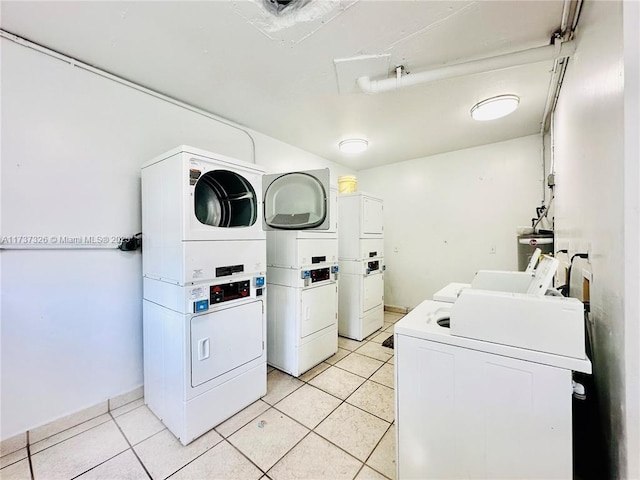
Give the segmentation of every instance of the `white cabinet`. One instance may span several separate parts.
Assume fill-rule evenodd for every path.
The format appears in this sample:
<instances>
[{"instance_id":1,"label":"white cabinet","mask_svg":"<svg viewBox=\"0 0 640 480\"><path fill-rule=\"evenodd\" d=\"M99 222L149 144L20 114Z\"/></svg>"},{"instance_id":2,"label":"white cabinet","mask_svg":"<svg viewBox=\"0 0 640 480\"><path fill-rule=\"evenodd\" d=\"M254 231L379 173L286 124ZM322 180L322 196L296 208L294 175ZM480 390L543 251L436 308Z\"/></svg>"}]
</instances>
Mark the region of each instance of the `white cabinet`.
<instances>
[{"instance_id":1,"label":"white cabinet","mask_svg":"<svg viewBox=\"0 0 640 480\"><path fill-rule=\"evenodd\" d=\"M505 479L510 478L547 479L572 479L572 374L571 370L423 339L406 334L399 334L396 326L395 344L397 451L398 479Z\"/></svg>"}]
</instances>

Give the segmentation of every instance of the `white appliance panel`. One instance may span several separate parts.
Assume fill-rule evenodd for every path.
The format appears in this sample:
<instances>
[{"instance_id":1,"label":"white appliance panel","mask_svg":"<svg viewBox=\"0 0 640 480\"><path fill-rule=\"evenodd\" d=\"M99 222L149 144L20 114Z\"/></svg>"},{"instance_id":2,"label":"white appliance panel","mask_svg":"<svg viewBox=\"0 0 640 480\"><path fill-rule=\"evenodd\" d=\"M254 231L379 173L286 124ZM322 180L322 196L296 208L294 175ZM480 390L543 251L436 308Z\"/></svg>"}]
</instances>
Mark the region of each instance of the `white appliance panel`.
<instances>
[{"instance_id":1,"label":"white appliance panel","mask_svg":"<svg viewBox=\"0 0 640 480\"><path fill-rule=\"evenodd\" d=\"M396 375L397 470L398 478L416 479L499 478L572 478L571 409L572 386L570 370L563 369L439 343L396 333Z\"/></svg>"},{"instance_id":2,"label":"white appliance panel","mask_svg":"<svg viewBox=\"0 0 640 480\"><path fill-rule=\"evenodd\" d=\"M326 234L316 231L311 238L300 238L296 231L268 231L267 236L267 264L271 266L296 269L307 267L311 268L324 263L335 263L338 259L338 243L336 234Z\"/></svg>"},{"instance_id":3,"label":"white appliance panel","mask_svg":"<svg viewBox=\"0 0 640 480\"><path fill-rule=\"evenodd\" d=\"M191 386L196 387L225 373L258 358L262 355L264 346L264 334L262 322L262 311L264 307L262 301L256 301L251 303L214 311L200 315L196 315L191 318Z\"/></svg>"},{"instance_id":4,"label":"white appliance panel","mask_svg":"<svg viewBox=\"0 0 640 480\"><path fill-rule=\"evenodd\" d=\"M363 293L362 298L363 301L362 306L363 311L367 311L375 307L384 303L383 299L384 297L384 276L379 272L378 274L368 275L363 277L362 284Z\"/></svg>"},{"instance_id":5,"label":"white appliance panel","mask_svg":"<svg viewBox=\"0 0 640 480\"><path fill-rule=\"evenodd\" d=\"M346 260L363 260L371 257L371 252L376 252L376 257L384 257L383 246L383 203L381 198L362 192L347 194L338 195L339 258ZM379 240L375 243L367 242L367 240Z\"/></svg>"},{"instance_id":6,"label":"white appliance panel","mask_svg":"<svg viewBox=\"0 0 640 480\"><path fill-rule=\"evenodd\" d=\"M269 290L267 338L267 362L278 369L296 377L336 353L338 347L337 340L337 320L336 316L337 288L335 281L318 287L303 289L269 283ZM303 326L306 307L311 308L310 317L319 317L312 321L312 325ZM317 301L327 302L327 305L333 305L333 312L325 305L317 305ZM314 307L318 309L319 314L314 311ZM305 296L308 291L312 296Z\"/></svg>"},{"instance_id":7,"label":"white appliance panel","mask_svg":"<svg viewBox=\"0 0 640 480\"><path fill-rule=\"evenodd\" d=\"M383 204L381 200L370 197L364 196L362 200L361 231L363 235L374 234L383 235Z\"/></svg>"},{"instance_id":8,"label":"white appliance panel","mask_svg":"<svg viewBox=\"0 0 640 480\"><path fill-rule=\"evenodd\" d=\"M336 317L338 297L337 294L337 287L335 283L331 283L313 288L309 288L301 290L301 324L300 335L303 339L308 336L332 325L336 325Z\"/></svg>"},{"instance_id":9,"label":"white appliance panel","mask_svg":"<svg viewBox=\"0 0 640 480\"><path fill-rule=\"evenodd\" d=\"M384 276L382 272L370 275L352 274L340 273L338 312L338 329L339 335L360 341L383 326L384 318L384 299L383 294ZM342 273L344 263L353 263L359 265L363 262L341 262L340 267Z\"/></svg>"},{"instance_id":10,"label":"white appliance panel","mask_svg":"<svg viewBox=\"0 0 640 480\"><path fill-rule=\"evenodd\" d=\"M193 388L191 380L191 321L194 315L180 313L144 299L143 308L145 402L154 413L180 441L184 446L266 394L266 349L262 348L259 356L241 365L229 365L229 369L213 378ZM228 302L243 310L246 303L262 304L262 300L241 299ZM260 317L260 333L266 330L266 317L261 308L253 312ZM244 336L235 331L232 336L236 338ZM218 305L210 311L217 311Z\"/></svg>"}]
</instances>

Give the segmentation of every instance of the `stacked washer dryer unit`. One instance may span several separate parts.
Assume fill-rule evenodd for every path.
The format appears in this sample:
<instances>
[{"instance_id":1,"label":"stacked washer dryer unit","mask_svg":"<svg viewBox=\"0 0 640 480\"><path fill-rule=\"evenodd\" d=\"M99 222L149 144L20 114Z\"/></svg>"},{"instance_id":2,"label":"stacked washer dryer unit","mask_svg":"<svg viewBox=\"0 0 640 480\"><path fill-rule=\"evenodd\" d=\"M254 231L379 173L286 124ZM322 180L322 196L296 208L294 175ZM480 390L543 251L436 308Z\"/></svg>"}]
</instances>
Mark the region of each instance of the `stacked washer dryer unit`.
<instances>
[{"instance_id":1,"label":"stacked washer dryer unit","mask_svg":"<svg viewBox=\"0 0 640 480\"><path fill-rule=\"evenodd\" d=\"M267 342L267 361L273 367L297 377L337 352L338 267L338 247L336 205L337 201L337 189L330 187L329 169L315 171L299 172L265 176L265 221L267 230L267 279L269 287Z\"/></svg>"},{"instance_id":2,"label":"stacked washer dryer unit","mask_svg":"<svg viewBox=\"0 0 640 480\"><path fill-rule=\"evenodd\" d=\"M338 201L339 223L339 267L341 275L339 293L339 318L338 329L339 335L360 341L383 326L384 318L384 266L383 207L383 199L367 193L360 192L340 195Z\"/></svg>"},{"instance_id":3,"label":"stacked washer dryer unit","mask_svg":"<svg viewBox=\"0 0 640 480\"><path fill-rule=\"evenodd\" d=\"M143 309L145 403L185 445L264 395L266 391L265 313L266 237L261 224L261 192L263 169L255 165L182 145L142 166L143 264L144 302Z\"/></svg>"}]
</instances>

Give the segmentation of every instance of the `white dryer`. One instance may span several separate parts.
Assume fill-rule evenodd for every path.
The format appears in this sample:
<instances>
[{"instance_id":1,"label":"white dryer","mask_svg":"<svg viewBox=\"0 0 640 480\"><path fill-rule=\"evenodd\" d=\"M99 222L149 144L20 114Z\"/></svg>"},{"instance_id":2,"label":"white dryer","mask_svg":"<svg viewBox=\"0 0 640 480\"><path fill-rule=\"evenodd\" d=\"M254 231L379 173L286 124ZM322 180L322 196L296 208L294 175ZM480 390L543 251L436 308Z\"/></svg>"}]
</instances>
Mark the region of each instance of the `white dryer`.
<instances>
[{"instance_id":1,"label":"white dryer","mask_svg":"<svg viewBox=\"0 0 640 480\"><path fill-rule=\"evenodd\" d=\"M339 293L339 335L360 341L383 326L384 318L384 241L383 218L383 199L367 193L359 193L342 194L338 196L339 230L339 267L341 275Z\"/></svg>"},{"instance_id":2,"label":"white dryer","mask_svg":"<svg viewBox=\"0 0 640 480\"><path fill-rule=\"evenodd\" d=\"M265 233L262 227L262 176L265 170L260 166L187 146L180 146L144 164L142 168L143 277L180 285L190 285L208 280L232 275L264 271L266 267Z\"/></svg>"},{"instance_id":3,"label":"white dryer","mask_svg":"<svg viewBox=\"0 0 640 480\"><path fill-rule=\"evenodd\" d=\"M185 445L266 394L266 235L262 226L262 176L265 170L259 166L190 147L181 146L146 163L142 168L143 281L143 314L145 401L150 408Z\"/></svg>"},{"instance_id":4,"label":"white dryer","mask_svg":"<svg viewBox=\"0 0 640 480\"><path fill-rule=\"evenodd\" d=\"M185 287L145 278L144 285L143 317L145 402L182 444L187 444L266 394L266 318L264 276L240 275L228 280L218 280Z\"/></svg>"},{"instance_id":5,"label":"white dryer","mask_svg":"<svg viewBox=\"0 0 640 480\"><path fill-rule=\"evenodd\" d=\"M336 353L337 346L338 274L337 202L337 189L329 187L329 171L304 172L305 177L287 174L280 176L277 182L265 186L265 204L270 204L269 197L279 198L287 208L302 196L296 190L305 189L319 194L311 206L318 212L291 222L284 216L284 226L267 232L267 280L269 287L267 342L267 362L276 368L296 377ZM321 229L302 228L300 221L313 220L307 226L318 222L323 216L324 220ZM293 194L289 200L280 193L281 190ZM295 224L295 229L285 229L288 224ZM320 195L328 200L325 205Z\"/></svg>"}]
</instances>

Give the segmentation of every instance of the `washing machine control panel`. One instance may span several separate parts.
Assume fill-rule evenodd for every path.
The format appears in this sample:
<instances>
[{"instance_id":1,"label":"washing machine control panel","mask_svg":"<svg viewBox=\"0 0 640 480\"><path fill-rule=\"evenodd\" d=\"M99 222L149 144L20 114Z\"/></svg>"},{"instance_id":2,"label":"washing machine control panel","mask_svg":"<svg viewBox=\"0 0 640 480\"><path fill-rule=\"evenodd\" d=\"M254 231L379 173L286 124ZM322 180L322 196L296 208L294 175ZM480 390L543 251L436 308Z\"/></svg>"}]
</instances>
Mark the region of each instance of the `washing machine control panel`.
<instances>
[{"instance_id":1,"label":"washing machine control panel","mask_svg":"<svg viewBox=\"0 0 640 480\"><path fill-rule=\"evenodd\" d=\"M237 299L242 298L250 297L250 280L245 280L243 281L233 282L225 284L214 285L210 286L210 303L211 305Z\"/></svg>"},{"instance_id":2,"label":"washing machine control panel","mask_svg":"<svg viewBox=\"0 0 640 480\"><path fill-rule=\"evenodd\" d=\"M380 269L380 266L379 261L375 260L377 261L369 261L367 265L367 274Z\"/></svg>"}]
</instances>

